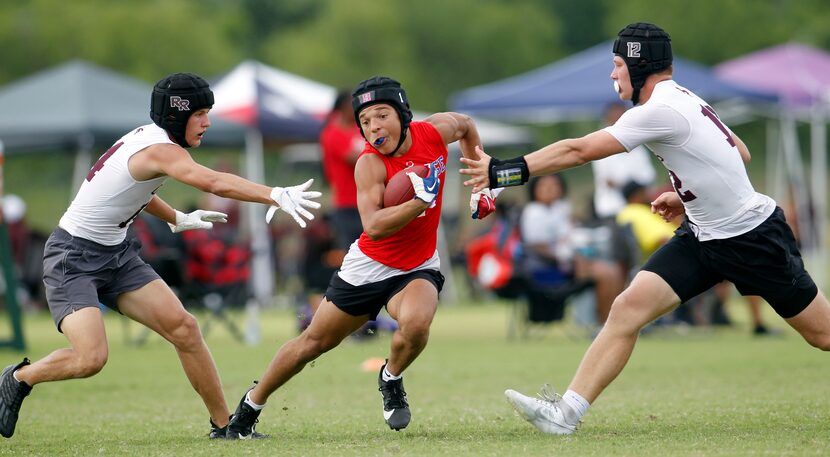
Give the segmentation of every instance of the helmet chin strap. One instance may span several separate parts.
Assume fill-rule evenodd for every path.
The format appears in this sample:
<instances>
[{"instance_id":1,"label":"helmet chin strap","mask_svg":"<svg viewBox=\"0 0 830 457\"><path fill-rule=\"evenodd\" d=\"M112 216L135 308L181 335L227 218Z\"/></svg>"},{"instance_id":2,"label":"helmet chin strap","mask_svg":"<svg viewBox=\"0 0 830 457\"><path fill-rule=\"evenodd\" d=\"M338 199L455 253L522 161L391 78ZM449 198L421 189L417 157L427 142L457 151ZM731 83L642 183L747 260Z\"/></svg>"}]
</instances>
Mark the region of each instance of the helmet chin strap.
<instances>
[{"instance_id":1,"label":"helmet chin strap","mask_svg":"<svg viewBox=\"0 0 830 457\"><path fill-rule=\"evenodd\" d=\"M406 139L406 131L402 131L399 141L396 147L392 152L391 154L395 154L400 148Z\"/></svg>"}]
</instances>

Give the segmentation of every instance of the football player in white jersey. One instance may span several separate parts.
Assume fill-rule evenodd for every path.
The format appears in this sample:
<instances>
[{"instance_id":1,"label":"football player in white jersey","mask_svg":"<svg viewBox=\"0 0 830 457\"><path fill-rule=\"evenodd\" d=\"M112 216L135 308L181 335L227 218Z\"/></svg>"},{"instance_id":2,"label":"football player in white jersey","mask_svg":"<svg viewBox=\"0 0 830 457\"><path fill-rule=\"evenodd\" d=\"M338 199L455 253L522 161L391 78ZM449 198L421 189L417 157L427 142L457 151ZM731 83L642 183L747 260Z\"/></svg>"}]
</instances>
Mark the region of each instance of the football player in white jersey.
<instances>
[{"instance_id":1,"label":"football player in white jersey","mask_svg":"<svg viewBox=\"0 0 830 457\"><path fill-rule=\"evenodd\" d=\"M615 299L607 322L586 353L564 396L543 389L541 398L533 398L508 389L504 394L516 410L543 433L571 435L592 402L620 373L630 357L642 327L684 301L726 279L734 283L743 295L760 295L811 345L824 350L830 350L830 306L805 269L792 232L772 199L753 190L743 163L751 158L747 147L719 118L707 103L672 80L672 57L670 36L654 24L634 23L621 30L613 47L613 69L610 76L621 99L635 103L615 124L580 138L561 140L525 156L503 161L491 158L479 150L479 160L461 159L468 167L460 172L470 177L465 183L474 190L524 184L529 176L553 173L646 145L666 168L675 191L661 194L651 203L653 211L668 220L685 213L685 220L672 239L654 253L624 292Z\"/></svg>"},{"instance_id":2,"label":"football player in white jersey","mask_svg":"<svg viewBox=\"0 0 830 457\"><path fill-rule=\"evenodd\" d=\"M194 318L158 274L138 256L140 242L126 236L128 227L142 210L166 221L173 232L195 229L211 229L213 222L225 222L226 214L200 210L185 214L174 209L155 194L168 177L202 190L223 197L269 205L268 222L278 207L288 213L303 227L314 216L305 208L319 208L319 203L312 201L321 193L307 190L312 181L286 188L261 185L232 174L218 172L196 163L185 148L198 147L211 124L208 115L213 103L213 93L203 78L187 73L176 73L160 80L153 89L150 116L153 121L126 134L99 158L86 177L76 196L47 242L44 254L44 279L49 307L58 330L68 338L71 347L59 349L31 364L28 359L5 368L0 376L0 435L12 437L21 404L34 385L44 382L94 376L103 368L108 358L108 345L99 302L157 332L174 346L188 379L206 406L210 415L210 438L224 438L230 415L215 364Z\"/></svg>"}]
</instances>

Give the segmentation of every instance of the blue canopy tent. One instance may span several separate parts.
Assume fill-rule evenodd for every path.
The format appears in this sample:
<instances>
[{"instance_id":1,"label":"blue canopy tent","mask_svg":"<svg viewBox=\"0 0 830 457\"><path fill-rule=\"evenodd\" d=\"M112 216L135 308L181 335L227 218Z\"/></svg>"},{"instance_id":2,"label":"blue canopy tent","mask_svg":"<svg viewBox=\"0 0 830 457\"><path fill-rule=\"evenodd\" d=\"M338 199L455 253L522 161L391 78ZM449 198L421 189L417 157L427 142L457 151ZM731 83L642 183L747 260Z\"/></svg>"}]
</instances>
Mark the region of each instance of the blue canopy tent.
<instances>
[{"instance_id":1,"label":"blue canopy tent","mask_svg":"<svg viewBox=\"0 0 830 457\"><path fill-rule=\"evenodd\" d=\"M608 41L597 45L579 53L529 72L491 83L462 90L451 97L449 104L451 109L483 117L515 122L546 123L600 118L607 105L620 101L609 76L612 70L612 42ZM742 87L717 78L707 67L675 56L673 64L675 80L701 97L712 102L720 100L737 99L745 101L774 103L777 99L775 95Z\"/></svg>"}]
</instances>

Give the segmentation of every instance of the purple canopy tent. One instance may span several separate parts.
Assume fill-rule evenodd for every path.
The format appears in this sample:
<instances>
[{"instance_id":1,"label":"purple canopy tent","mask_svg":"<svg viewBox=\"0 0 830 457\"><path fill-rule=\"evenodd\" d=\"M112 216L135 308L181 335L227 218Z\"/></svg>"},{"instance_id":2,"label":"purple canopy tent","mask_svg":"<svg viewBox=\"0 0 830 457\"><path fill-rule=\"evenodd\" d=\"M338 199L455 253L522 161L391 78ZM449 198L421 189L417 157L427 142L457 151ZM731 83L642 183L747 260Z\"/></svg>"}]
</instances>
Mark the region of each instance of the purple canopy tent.
<instances>
[{"instance_id":1,"label":"purple canopy tent","mask_svg":"<svg viewBox=\"0 0 830 457\"><path fill-rule=\"evenodd\" d=\"M827 158L826 125L830 108L830 53L806 45L795 43L787 43L749 54L723 63L714 68L716 73L721 78L755 88L770 91L779 95L782 109L779 114L780 132L778 138L768 141L767 168L767 180L773 197L781 198L791 192L796 199L798 220L803 242L808 251L808 262L811 256L816 281L821 285L825 281L824 274L827 261L826 247L827 189ZM808 187L796 131L796 123L799 119L811 123L811 141L810 186ZM774 123L769 122L768 133L777 132Z\"/></svg>"}]
</instances>

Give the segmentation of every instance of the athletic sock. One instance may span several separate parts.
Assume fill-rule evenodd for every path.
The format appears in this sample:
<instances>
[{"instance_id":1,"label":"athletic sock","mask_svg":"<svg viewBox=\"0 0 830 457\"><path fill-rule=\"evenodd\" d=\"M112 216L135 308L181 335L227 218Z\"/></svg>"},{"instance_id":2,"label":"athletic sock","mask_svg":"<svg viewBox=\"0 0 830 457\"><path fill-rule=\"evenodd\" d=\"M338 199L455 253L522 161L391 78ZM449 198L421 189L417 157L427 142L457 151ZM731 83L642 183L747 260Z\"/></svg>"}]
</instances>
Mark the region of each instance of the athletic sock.
<instances>
[{"instance_id":1,"label":"athletic sock","mask_svg":"<svg viewBox=\"0 0 830 457\"><path fill-rule=\"evenodd\" d=\"M389 381L397 380L401 379L402 375L395 376L390 373L387 369L385 365L382 372L382 378L383 380L388 382Z\"/></svg>"},{"instance_id":2,"label":"athletic sock","mask_svg":"<svg viewBox=\"0 0 830 457\"><path fill-rule=\"evenodd\" d=\"M576 423L584 416L591 404L579 394L571 390L567 390L565 394L562 397L563 402L569 407L573 414L569 419Z\"/></svg>"},{"instance_id":3,"label":"athletic sock","mask_svg":"<svg viewBox=\"0 0 830 457\"><path fill-rule=\"evenodd\" d=\"M259 411L263 409L265 405L261 405L257 404L251 400L250 396L250 392L249 390L246 394L244 402L256 411Z\"/></svg>"}]
</instances>

